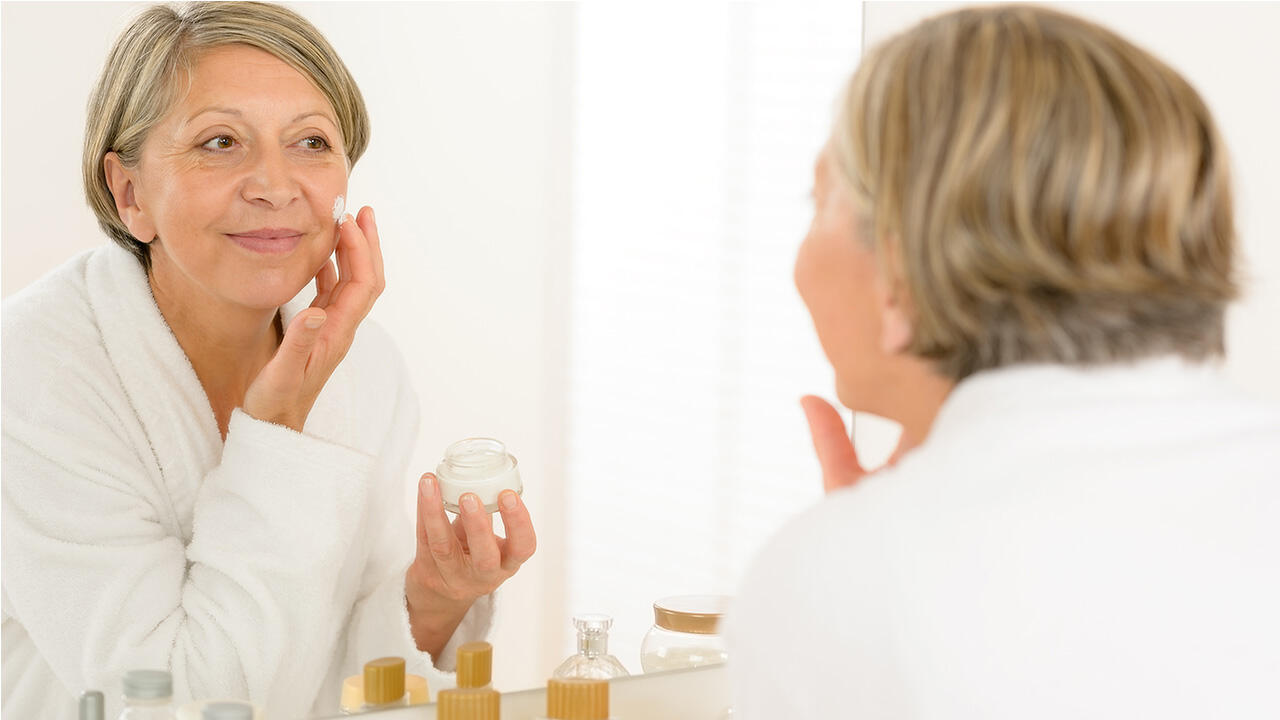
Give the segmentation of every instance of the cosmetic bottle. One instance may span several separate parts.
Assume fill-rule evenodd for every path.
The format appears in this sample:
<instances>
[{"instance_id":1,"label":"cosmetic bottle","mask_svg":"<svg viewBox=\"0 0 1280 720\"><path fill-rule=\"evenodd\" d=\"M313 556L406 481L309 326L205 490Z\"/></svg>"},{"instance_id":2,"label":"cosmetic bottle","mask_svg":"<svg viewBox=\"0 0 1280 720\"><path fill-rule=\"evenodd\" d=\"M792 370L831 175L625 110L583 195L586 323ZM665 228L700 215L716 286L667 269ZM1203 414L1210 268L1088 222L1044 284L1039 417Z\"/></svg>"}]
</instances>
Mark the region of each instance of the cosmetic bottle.
<instances>
[{"instance_id":1,"label":"cosmetic bottle","mask_svg":"<svg viewBox=\"0 0 1280 720\"><path fill-rule=\"evenodd\" d=\"M492 672L493 649L491 643L481 641L462 644L456 650L456 684L459 689L486 689L491 686Z\"/></svg>"},{"instance_id":2,"label":"cosmetic bottle","mask_svg":"<svg viewBox=\"0 0 1280 720\"><path fill-rule=\"evenodd\" d=\"M363 702L361 706L361 712L388 708L409 706L409 697L405 687L405 660L399 657L386 657L370 661L364 665L363 680Z\"/></svg>"},{"instance_id":3,"label":"cosmetic bottle","mask_svg":"<svg viewBox=\"0 0 1280 720\"><path fill-rule=\"evenodd\" d=\"M175 720L176 716L172 703L172 677L169 672L157 670L131 670L126 673L123 680L123 693L124 707L117 720Z\"/></svg>"},{"instance_id":4,"label":"cosmetic bottle","mask_svg":"<svg viewBox=\"0 0 1280 720\"><path fill-rule=\"evenodd\" d=\"M99 691L86 691L80 696L79 703L79 720L104 720L105 714L105 701L104 694Z\"/></svg>"},{"instance_id":5,"label":"cosmetic bottle","mask_svg":"<svg viewBox=\"0 0 1280 720\"><path fill-rule=\"evenodd\" d=\"M491 688L458 688L439 691L437 697L436 720L500 720L500 694Z\"/></svg>"},{"instance_id":6,"label":"cosmetic bottle","mask_svg":"<svg viewBox=\"0 0 1280 720\"><path fill-rule=\"evenodd\" d=\"M446 449L444 457L437 467L436 473L445 509L455 513L460 512L459 501L462 494L470 492L476 494L488 513L497 512L499 494L508 488L522 495L523 488L515 457L510 454L503 443L489 438L469 438L454 443Z\"/></svg>"},{"instance_id":7,"label":"cosmetic bottle","mask_svg":"<svg viewBox=\"0 0 1280 720\"><path fill-rule=\"evenodd\" d=\"M727 606L728 597L707 595L702 596L683 596L663 598L654 603L655 622L644 638L641 650L641 662L644 673L706 665L725 662L727 658L726 645L717 628Z\"/></svg>"},{"instance_id":8,"label":"cosmetic bottle","mask_svg":"<svg viewBox=\"0 0 1280 720\"><path fill-rule=\"evenodd\" d=\"M577 653L571 656L559 665L553 673L554 678L570 678L609 679L619 677L626 677L630 674L617 658L608 653L608 632L613 622L611 616L600 614L584 614L573 617L573 623L577 631Z\"/></svg>"},{"instance_id":9,"label":"cosmetic bottle","mask_svg":"<svg viewBox=\"0 0 1280 720\"><path fill-rule=\"evenodd\" d=\"M547 685L547 708L545 717L537 720L609 720L609 682L604 679L570 678L551 678Z\"/></svg>"}]
</instances>

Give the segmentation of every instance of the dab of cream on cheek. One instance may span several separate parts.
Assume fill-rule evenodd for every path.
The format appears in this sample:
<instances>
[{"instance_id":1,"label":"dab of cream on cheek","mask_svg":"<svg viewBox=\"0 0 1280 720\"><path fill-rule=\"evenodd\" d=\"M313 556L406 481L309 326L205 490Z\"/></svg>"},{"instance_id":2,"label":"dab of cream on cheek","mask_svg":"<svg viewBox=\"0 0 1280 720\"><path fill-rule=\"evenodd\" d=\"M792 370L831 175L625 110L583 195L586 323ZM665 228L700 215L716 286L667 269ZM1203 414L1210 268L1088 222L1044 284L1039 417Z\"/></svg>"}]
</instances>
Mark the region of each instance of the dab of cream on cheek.
<instances>
[{"instance_id":1,"label":"dab of cream on cheek","mask_svg":"<svg viewBox=\"0 0 1280 720\"><path fill-rule=\"evenodd\" d=\"M341 195L335 196L335 198L332 210L332 216L335 223L339 223L345 212L345 198Z\"/></svg>"}]
</instances>

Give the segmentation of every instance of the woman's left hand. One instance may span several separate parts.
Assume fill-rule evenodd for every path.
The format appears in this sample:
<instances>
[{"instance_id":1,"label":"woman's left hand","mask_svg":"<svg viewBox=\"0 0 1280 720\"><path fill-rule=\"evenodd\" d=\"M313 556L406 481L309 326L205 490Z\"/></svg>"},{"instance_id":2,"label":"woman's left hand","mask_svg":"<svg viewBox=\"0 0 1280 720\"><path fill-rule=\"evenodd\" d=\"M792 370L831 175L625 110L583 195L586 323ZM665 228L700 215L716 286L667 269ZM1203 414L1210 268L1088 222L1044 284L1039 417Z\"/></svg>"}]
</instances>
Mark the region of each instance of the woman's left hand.
<instances>
[{"instance_id":1,"label":"woman's left hand","mask_svg":"<svg viewBox=\"0 0 1280 720\"><path fill-rule=\"evenodd\" d=\"M437 658L476 599L492 592L515 573L533 554L536 548L536 537L529 513L518 494L506 489L500 494L498 503L506 533L506 538L494 534L491 516L472 492L460 497L461 513L451 524L446 515L436 476L428 472L420 481L417 505L417 554L406 574L406 597L414 639L419 649Z\"/></svg>"}]
</instances>

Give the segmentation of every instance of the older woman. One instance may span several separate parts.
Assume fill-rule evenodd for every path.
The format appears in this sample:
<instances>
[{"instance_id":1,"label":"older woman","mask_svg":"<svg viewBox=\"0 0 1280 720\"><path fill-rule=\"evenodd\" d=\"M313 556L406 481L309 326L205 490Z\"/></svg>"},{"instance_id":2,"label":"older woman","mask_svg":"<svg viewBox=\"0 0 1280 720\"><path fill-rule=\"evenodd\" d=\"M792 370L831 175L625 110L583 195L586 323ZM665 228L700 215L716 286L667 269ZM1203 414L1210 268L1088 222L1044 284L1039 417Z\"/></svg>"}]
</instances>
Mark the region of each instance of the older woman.
<instances>
[{"instance_id":1,"label":"older woman","mask_svg":"<svg viewBox=\"0 0 1280 720\"><path fill-rule=\"evenodd\" d=\"M901 421L904 439L891 467L867 477L833 407L814 397L803 400L830 495L787 525L758 557L743 584L730 625L736 718L825 718L1272 717L1280 715L1276 684L1280 672L1280 413L1230 389L1212 364L1223 352L1224 310L1236 292L1237 257L1226 152L1203 101L1176 72L1122 39L1095 25L1040 7L956 10L923 23L869 52L851 81L830 141L816 162L814 219L796 260L795 279L835 373L841 404Z\"/></svg>"},{"instance_id":2,"label":"older woman","mask_svg":"<svg viewBox=\"0 0 1280 720\"><path fill-rule=\"evenodd\" d=\"M356 84L329 44L311 24L283 7L253 3L208 3L181 8L151 7L124 31L112 50L90 105L84 155L84 182L90 203L114 244L81 255L5 303L3 311L3 680L5 717L73 718L75 695L85 688L104 689L113 712L122 674L132 668L167 668L173 672L176 696L250 698L281 719L337 709L341 679L375 656L400 655L440 685L455 643L484 635L491 615L490 594L535 551L534 527L518 495L509 491L499 499L507 538L495 537L489 516L471 495L451 528L432 476L419 483L416 537L407 506L406 467L416 435L419 408L392 339L365 318L383 287L383 262L374 212L366 206L354 218L343 211L349 172L369 142L368 118ZM317 294L309 304L289 304L314 278Z\"/></svg>"}]
</instances>

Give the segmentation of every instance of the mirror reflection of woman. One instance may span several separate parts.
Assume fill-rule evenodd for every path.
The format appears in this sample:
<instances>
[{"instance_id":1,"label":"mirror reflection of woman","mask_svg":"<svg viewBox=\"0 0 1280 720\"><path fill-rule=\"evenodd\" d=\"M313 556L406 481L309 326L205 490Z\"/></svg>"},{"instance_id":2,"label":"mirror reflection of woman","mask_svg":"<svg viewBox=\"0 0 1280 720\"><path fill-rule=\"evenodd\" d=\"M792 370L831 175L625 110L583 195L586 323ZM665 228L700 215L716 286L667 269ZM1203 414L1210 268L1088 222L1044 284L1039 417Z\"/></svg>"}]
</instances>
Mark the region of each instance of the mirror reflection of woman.
<instances>
[{"instance_id":1,"label":"mirror reflection of woman","mask_svg":"<svg viewBox=\"0 0 1280 720\"><path fill-rule=\"evenodd\" d=\"M5 717L73 718L76 694L89 687L106 691L109 716L118 711L120 679L129 668L163 668L174 673L175 699L226 697L250 699L276 718L336 712L342 678L377 656L400 655L435 688L448 684L454 644L484 637L492 619L492 592L533 554L536 540L529 513L515 492L498 498L507 537L499 537L474 496L463 496L460 517L449 523L433 475L422 476L411 501L408 462L418 433L418 405L402 359L387 333L365 318L384 287L383 254L373 209L344 213L349 172L369 144L369 121L358 86L332 48L309 22L283 7L254 3L210 3L148 9L117 39L90 103L83 164L87 199L113 244L82 254L3 304L3 676ZM314 299L290 302L314 281Z\"/></svg>"},{"instance_id":2,"label":"mirror reflection of woman","mask_svg":"<svg viewBox=\"0 0 1280 720\"><path fill-rule=\"evenodd\" d=\"M831 137L815 163L813 220L795 261L794 278L834 372L841 405L895 419L905 430L890 467L871 473L863 467L835 408L814 396L803 400L829 495L790 521L755 559L732 609L729 638L735 718L1129 718L1280 717L1280 581L1280 410L1234 389L1221 374L1226 307L1236 297L1241 273L1226 150L1204 101L1176 71L1104 28L1038 5L959 9L932 18L868 51L848 86Z\"/></svg>"}]
</instances>

